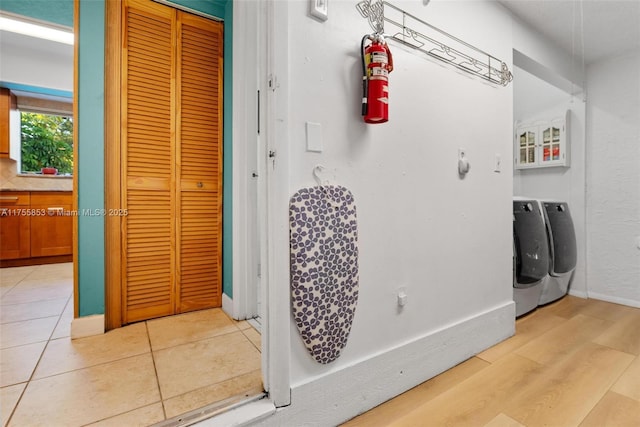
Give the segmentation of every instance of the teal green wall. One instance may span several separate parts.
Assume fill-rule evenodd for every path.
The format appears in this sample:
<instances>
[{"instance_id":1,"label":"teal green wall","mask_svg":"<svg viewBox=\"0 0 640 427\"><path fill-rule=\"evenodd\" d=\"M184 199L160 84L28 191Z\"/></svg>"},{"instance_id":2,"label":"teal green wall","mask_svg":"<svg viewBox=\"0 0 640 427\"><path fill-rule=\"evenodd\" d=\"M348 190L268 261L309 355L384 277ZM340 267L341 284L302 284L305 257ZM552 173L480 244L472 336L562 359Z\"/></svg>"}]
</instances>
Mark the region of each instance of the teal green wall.
<instances>
[{"instance_id":1,"label":"teal green wall","mask_svg":"<svg viewBox=\"0 0 640 427\"><path fill-rule=\"evenodd\" d=\"M186 7L195 11L198 11L213 16L224 19L226 21L231 21L230 17L226 17L227 9L227 3L232 3L232 1L224 0L167 0L172 3Z\"/></svg>"},{"instance_id":2,"label":"teal green wall","mask_svg":"<svg viewBox=\"0 0 640 427\"><path fill-rule=\"evenodd\" d=\"M9 12L65 26L73 27L74 0L0 0L0 9Z\"/></svg>"},{"instance_id":3,"label":"teal green wall","mask_svg":"<svg viewBox=\"0 0 640 427\"><path fill-rule=\"evenodd\" d=\"M79 21L78 72L80 76L78 90L78 157L77 161L78 197L78 210L82 212L104 209L104 56L105 0L81 0ZM82 215L78 216L78 287L79 315L104 314L105 276L104 215L99 214L94 216Z\"/></svg>"},{"instance_id":4,"label":"teal green wall","mask_svg":"<svg viewBox=\"0 0 640 427\"><path fill-rule=\"evenodd\" d=\"M64 98L69 98L69 99L73 98L73 92L44 87L28 85L10 82L0 81L0 87L1 87L16 91L21 91L54 96Z\"/></svg>"},{"instance_id":5,"label":"teal green wall","mask_svg":"<svg viewBox=\"0 0 640 427\"><path fill-rule=\"evenodd\" d=\"M223 291L228 297L233 298L232 276L233 270L232 257L233 251L232 228L232 221L233 217L232 210L232 156L233 152L232 147L232 90L233 84L232 79L233 75L232 60L232 44L233 1L229 0L225 4L224 51L224 119L223 132L224 136L223 155L223 268Z\"/></svg>"}]
</instances>

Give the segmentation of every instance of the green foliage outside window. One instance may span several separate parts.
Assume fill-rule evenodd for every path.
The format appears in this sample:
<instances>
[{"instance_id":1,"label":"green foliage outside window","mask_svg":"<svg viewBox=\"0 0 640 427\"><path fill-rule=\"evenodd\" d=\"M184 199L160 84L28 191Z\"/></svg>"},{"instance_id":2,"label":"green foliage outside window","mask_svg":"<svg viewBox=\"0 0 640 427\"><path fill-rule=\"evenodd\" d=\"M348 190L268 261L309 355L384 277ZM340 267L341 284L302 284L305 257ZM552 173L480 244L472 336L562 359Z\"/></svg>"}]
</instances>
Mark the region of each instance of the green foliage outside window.
<instances>
[{"instance_id":1,"label":"green foliage outside window","mask_svg":"<svg viewBox=\"0 0 640 427\"><path fill-rule=\"evenodd\" d=\"M39 172L44 167L52 167L58 169L58 174L72 174L74 165L73 158L73 125L72 118L58 115L21 112L21 146L22 172Z\"/></svg>"}]
</instances>

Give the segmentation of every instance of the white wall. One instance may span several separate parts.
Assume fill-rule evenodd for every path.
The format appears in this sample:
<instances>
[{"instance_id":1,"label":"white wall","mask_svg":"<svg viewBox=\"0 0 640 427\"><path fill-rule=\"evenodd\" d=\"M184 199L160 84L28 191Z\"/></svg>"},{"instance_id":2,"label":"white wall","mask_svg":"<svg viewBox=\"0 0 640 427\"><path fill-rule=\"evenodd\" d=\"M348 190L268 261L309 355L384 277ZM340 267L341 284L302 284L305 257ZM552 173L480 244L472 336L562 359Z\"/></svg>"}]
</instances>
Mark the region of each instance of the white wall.
<instances>
[{"instance_id":1,"label":"white wall","mask_svg":"<svg viewBox=\"0 0 640 427\"><path fill-rule=\"evenodd\" d=\"M72 92L73 88L73 46L45 40L37 39L27 36L2 31L0 38L0 50L1 54L0 67L0 81Z\"/></svg>"},{"instance_id":2,"label":"white wall","mask_svg":"<svg viewBox=\"0 0 640 427\"><path fill-rule=\"evenodd\" d=\"M513 18L512 32L515 63L540 78L568 92L572 92L574 85L583 86L584 74L579 57L566 52L543 35L507 11Z\"/></svg>"},{"instance_id":3,"label":"white wall","mask_svg":"<svg viewBox=\"0 0 640 427\"><path fill-rule=\"evenodd\" d=\"M525 121L542 112L556 107L561 104L571 101L571 95L563 90L556 87L541 79L520 67L514 65L513 70L514 78L513 85L514 107L514 121L517 122ZM575 101L581 101L582 97L573 99Z\"/></svg>"},{"instance_id":4,"label":"white wall","mask_svg":"<svg viewBox=\"0 0 640 427\"><path fill-rule=\"evenodd\" d=\"M640 58L640 50L625 55L593 64L588 67L587 80L588 95L587 110L587 139L588 143L587 170L587 224L589 235L587 246L589 297L640 307Z\"/></svg>"},{"instance_id":5,"label":"white wall","mask_svg":"<svg viewBox=\"0 0 640 427\"><path fill-rule=\"evenodd\" d=\"M585 104L581 93L574 97L518 67L514 67L514 122L527 122L547 118L563 117L566 111L570 110L567 136L571 159L570 167L552 167L521 170L514 170L514 195L543 199L566 201L569 205L576 235L577 251L577 265L570 287L570 294L582 297L587 297L586 268L585 172Z\"/></svg>"},{"instance_id":6,"label":"white wall","mask_svg":"<svg viewBox=\"0 0 640 427\"><path fill-rule=\"evenodd\" d=\"M391 43L396 69L390 74L390 123L366 126L360 117L361 79L359 45L361 37L372 30L355 9L355 1L329 1L329 20L322 24L307 16L308 2L294 1L276 6L287 10L275 15L277 26L288 30L277 49L289 77L275 93L289 104L276 112L276 126L287 126L288 146L279 145L275 169L288 166L288 197L302 187L313 186L312 169L318 163L328 168L325 177L352 190L357 204L360 259L360 297L349 342L338 360L328 365L318 365L308 354L292 320L288 322L290 345L291 406L283 409L266 423L292 425L303 422L337 424L439 373L513 333L511 203L513 170L510 162L502 161L502 173L493 172L496 153L506 160L512 157L512 85L499 88ZM511 68L511 21L502 8L490 2L455 2L433 1L425 9L420 1L395 1L398 5L507 62ZM322 124L324 152L313 153L305 151L305 124L308 120ZM471 164L471 172L462 180L457 174L457 148L465 148ZM408 304L400 311L395 298L400 287L406 287ZM277 283L279 295L288 294L288 280ZM287 265L280 265L279 277L288 277Z\"/></svg>"}]
</instances>

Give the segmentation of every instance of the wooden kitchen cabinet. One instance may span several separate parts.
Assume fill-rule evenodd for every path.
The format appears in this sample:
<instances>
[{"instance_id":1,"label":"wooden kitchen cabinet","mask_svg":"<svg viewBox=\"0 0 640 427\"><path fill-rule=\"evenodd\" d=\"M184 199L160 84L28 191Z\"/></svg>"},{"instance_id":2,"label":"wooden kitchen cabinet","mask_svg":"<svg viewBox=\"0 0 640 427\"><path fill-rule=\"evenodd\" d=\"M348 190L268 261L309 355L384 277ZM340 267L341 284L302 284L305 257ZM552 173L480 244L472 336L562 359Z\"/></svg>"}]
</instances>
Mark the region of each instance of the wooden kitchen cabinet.
<instances>
[{"instance_id":1,"label":"wooden kitchen cabinet","mask_svg":"<svg viewBox=\"0 0 640 427\"><path fill-rule=\"evenodd\" d=\"M72 192L23 192L5 191L0 193L0 261L17 260L37 260L49 262L59 262L63 259L51 257L69 256L73 253L73 233Z\"/></svg>"},{"instance_id":2,"label":"wooden kitchen cabinet","mask_svg":"<svg viewBox=\"0 0 640 427\"><path fill-rule=\"evenodd\" d=\"M66 255L72 254L73 242L72 237L73 219L69 214L72 210L72 200L71 193L61 192L31 192L31 209L37 213L44 213L44 215L36 215L31 217L31 231L30 235L31 253L31 257Z\"/></svg>"},{"instance_id":3,"label":"wooden kitchen cabinet","mask_svg":"<svg viewBox=\"0 0 640 427\"><path fill-rule=\"evenodd\" d=\"M10 125L12 121L12 112L15 113L17 109L17 101L15 96L7 88L0 88L0 158L10 158L11 127Z\"/></svg>"},{"instance_id":4,"label":"wooden kitchen cabinet","mask_svg":"<svg viewBox=\"0 0 640 427\"><path fill-rule=\"evenodd\" d=\"M30 257L30 218L29 214L30 204L30 192L2 192L0 195L0 259L17 259Z\"/></svg>"}]
</instances>

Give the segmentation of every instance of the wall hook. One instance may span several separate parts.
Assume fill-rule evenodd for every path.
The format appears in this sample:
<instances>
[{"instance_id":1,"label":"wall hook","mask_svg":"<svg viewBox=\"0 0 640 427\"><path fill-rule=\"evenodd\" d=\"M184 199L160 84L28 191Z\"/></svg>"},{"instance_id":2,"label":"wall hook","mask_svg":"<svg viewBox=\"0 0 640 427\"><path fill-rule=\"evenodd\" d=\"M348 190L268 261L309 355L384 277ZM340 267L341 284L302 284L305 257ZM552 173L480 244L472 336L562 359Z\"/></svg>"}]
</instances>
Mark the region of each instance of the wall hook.
<instances>
[{"instance_id":1,"label":"wall hook","mask_svg":"<svg viewBox=\"0 0 640 427\"><path fill-rule=\"evenodd\" d=\"M320 187L322 187L328 183L326 182L323 184L320 174L326 169L323 165L319 164L314 167L312 172L315 180Z\"/></svg>"}]
</instances>

